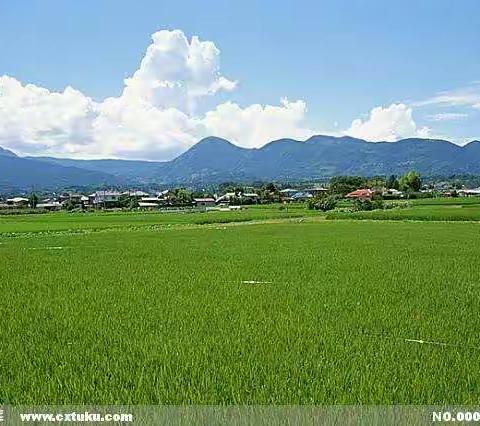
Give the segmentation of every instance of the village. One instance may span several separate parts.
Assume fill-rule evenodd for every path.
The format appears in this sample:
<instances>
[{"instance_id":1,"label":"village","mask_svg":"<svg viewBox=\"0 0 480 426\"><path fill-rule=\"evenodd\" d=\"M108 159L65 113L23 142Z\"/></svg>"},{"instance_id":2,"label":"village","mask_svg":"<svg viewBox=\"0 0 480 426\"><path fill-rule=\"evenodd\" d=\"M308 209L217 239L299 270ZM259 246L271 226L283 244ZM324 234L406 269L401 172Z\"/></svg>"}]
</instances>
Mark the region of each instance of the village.
<instances>
[{"instance_id":1,"label":"village","mask_svg":"<svg viewBox=\"0 0 480 426\"><path fill-rule=\"evenodd\" d=\"M329 205L333 208L339 200L365 202L416 198L459 197L480 196L480 187L469 188L444 181L422 184L419 176L413 171L397 179L394 175L387 179L381 178L364 179L359 177L340 176L332 178L329 182L322 184L290 186L284 187L278 184L270 183L258 186L225 185L217 191L196 191L183 188L174 188L157 191L147 191L136 189L103 189L88 193L77 191L46 192L40 193L23 193L8 197L0 197L0 211L55 211L64 210L68 211L111 210L195 210L199 211L214 210L228 211L241 209L250 205L279 203L284 205L292 203L305 203L311 208L324 210L325 199L330 201Z\"/></svg>"}]
</instances>

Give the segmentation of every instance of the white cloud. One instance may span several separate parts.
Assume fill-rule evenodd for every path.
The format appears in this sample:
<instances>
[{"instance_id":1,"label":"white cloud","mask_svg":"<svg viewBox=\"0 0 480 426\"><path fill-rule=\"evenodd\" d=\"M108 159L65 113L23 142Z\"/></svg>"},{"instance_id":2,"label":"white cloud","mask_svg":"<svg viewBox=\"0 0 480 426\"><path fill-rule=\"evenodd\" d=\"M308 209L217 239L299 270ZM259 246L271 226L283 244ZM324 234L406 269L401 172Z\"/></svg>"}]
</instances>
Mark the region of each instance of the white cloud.
<instances>
[{"instance_id":1,"label":"white cloud","mask_svg":"<svg viewBox=\"0 0 480 426\"><path fill-rule=\"evenodd\" d=\"M305 125L306 105L303 100L289 101L285 99L278 105L265 105L255 104L243 107L231 101L215 105L215 95L220 92L229 92L237 88L237 82L221 75L219 63L220 51L212 41L202 41L197 37L187 38L181 30L167 31L163 30L153 34L152 39L138 68L131 77L125 79L121 95L96 102L78 90L68 87L62 92L55 92L30 84L24 84L9 76L0 76L0 145L23 154L67 156L77 158L101 158L110 157L136 159L168 160L183 152L204 136L213 135L223 137L245 147L259 147L272 140L283 138L305 139L317 133ZM403 104L393 104L388 107L375 107L368 118L354 120L349 129L341 133L373 141L392 141L411 136L425 137L429 135L429 128L418 128L412 117L412 108ZM480 95L472 89L469 93L445 93L424 102L442 104L448 102L466 102L480 108ZM436 121L447 119L447 114L439 115ZM208 112L205 105L214 105Z\"/></svg>"},{"instance_id":2,"label":"white cloud","mask_svg":"<svg viewBox=\"0 0 480 426\"><path fill-rule=\"evenodd\" d=\"M203 121L208 133L226 138L239 145L248 148L261 146L267 142L282 138L306 139L314 134L314 132L302 126L306 111L306 104L302 101L291 102L282 98L280 106L262 105L256 104L243 108L232 102L223 103L207 113Z\"/></svg>"},{"instance_id":3,"label":"white cloud","mask_svg":"<svg viewBox=\"0 0 480 426\"><path fill-rule=\"evenodd\" d=\"M152 35L152 42L148 48L138 70L129 78L125 80L125 87L120 97L107 99L97 103L75 89L68 87L62 92L56 93L32 84L25 85L10 76L0 77L0 144L25 154L69 155L80 157L118 157L168 159L194 144L205 132L204 126L194 112L201 99L221 91L232 91L237 83L221 75L219 69L219 52L214 43L193 37L190 42L180 30L170 31L160 31Z\"/></svg>"},{"instance_id":4,"label":"white cloud","mask_svg":"<svg viewBox=\"0 0 480 426\"><path fill-rule=\"evenodd\" d=\"M441 107L458 106L472 107L480 110L480 86L479 82L473 82L470 86L447 91L443 91L432 97L422 101L414 103L414 106L439 106Z\"/></svg>"},{"instance_id":5,"label":"white cloud","mask_svg":"<svg viewBox=\"0 0 480 426\"><path fill-rule=\"evenodd\" d=\"M412 109L406 105L399 103L384 107L381 106L373 108L370 112L368 119L357 119L353 121L349 129L344 132L347 135L371 141L383 141L394 142L402 138L415 137L428 137L430 133L430 129L426 127L418 128L412 116Z\"/></svg>"},{"instance_id":6,"label":"white cloud","mask_svg":"<svg viewBox=\"0 0 480 426\"><path fill-rule=\"evenodd\" d=\"M57 93L29 84L24 86L13 78L6 76L0 76L0 142L6 146L30 153L45 152L75 152L91 141L92 135L92 122L98 114L99 105L75 89L68 87L61 93Z\"/></svg>"},{"instance_id":7,"label":"white cloud","mask_svg":"<svg viewBox=\"0 0 480 426\"><path fill-rule=\"evenodd\" d=\"M183 112L190 113L194 111L196 100L204 96L214 94L219 91L224 90L230 91L236 88L236 82L229 80L221 75L219 69L219 51L213 42L207 41L201 41L195 36L189 41L183 32L179 30L170 31L162 30L152 35L152 43L148 48L138 70L134 73L132 77L125 80L125 88L122 96L129 101L134 100L142 100L158 108L175 108Z\"/></svg>"},{"instance_id":8,"label":"white cloud","mask_svg":"<svg viewBox=\"0 0 480 426\"><path fill-rule=\"evenodd\" d=\"M436 114L430 115L428 118L432 121L440 122L447 121L455 121L463 119L468 117L468 114L462 113L438 113Z\"/></svg>"},{"instance_id":9,"label":"white cloud","mask_svg":"<svg viewBox=\"0 0 480 426\"><path fill-rule=\"evenodd\" d=\"M187 149L202 137L213 134L230 139L243 146L258 147L274 139L284 137L306 138L313 133L302 126L307 106L303 101L290 102L285 100L278 106L256 104L242 108L236 104L229 102L218 105L210 111L202 111L202 101L220 91L233 91L238 83L221 75L219 67L219 51L213 42L200 40L195 36L189 41L183 32L178 30L162 31L152 34L152 42L148 47L137 71L129 78L125 79L122 95L96 102L69 86L61 94L30 84L24 85L15 79L7 76L0 77L0 144L23 154L39 154L89 158L115 157L120 158L170 159Z\"/></svg>"}]
</instances>

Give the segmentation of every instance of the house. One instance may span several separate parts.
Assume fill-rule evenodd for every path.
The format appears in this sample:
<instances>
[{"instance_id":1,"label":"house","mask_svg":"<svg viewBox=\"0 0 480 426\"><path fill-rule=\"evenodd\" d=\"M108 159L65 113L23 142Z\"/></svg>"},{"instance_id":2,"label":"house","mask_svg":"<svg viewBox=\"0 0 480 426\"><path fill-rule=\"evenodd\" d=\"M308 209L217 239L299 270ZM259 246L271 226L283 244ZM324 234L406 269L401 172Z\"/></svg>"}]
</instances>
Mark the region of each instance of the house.
<instances>
[{"instance_id":1,"label":"house","mask_svg":"<svg viewBox=\"0 0 480 426\"><path fill-rule=\"evenodd\" d=\"M139 207L142 208L149 209L153 209L158 208L162 200L156 197L142 197L139 202Z\"/></svg>"},{"instance_id":2,"label":"house","mask_svg":"<svg viewBox=\"0 0 480 426\"><path fill-rule=\"evenodd\" d=\"M37 204L36 208L51 211L60 210L62 206L62 203L49 199L47 199L42 201L42 202Z\"/></svg>"},{"instance_id":3,"label":"house","mask_svg":"<svg viewBox=\"0 0 480 426\"><path fill-rule=\"evenodd\" d=\"M289 199L296 193L300 190L297 189L288 188L284 189L279 191L279 192L282 198Z\"/></svg>"},{"instance_id":4,"label":"house","mask_svg":"<svg viewBox=\"0 0 480 426\"><path fill-rule=\"evenodd\" d=\"M345 198L352 199L360 199L364 200L369 199L370 201L373 197L374 193L374 191L368 188L364 188L362 189L358 189L354 191L351 192L345 196Z\"/></svg>"},{"instance_id":5,"label":"house","mask_svg":"<svg viewBox=\"0 0 480 426\"><path fill-rule=\"evenodd\" d=\"M194 198L193 200L194 206L200 209L206 209L210 207L215 207L216 203L216 200L213 198Z\"/></svg>"},{"instance_id":6,"label":"house","mask_svg":"<svg viewBox=\"0 0 480 426\"><path fill-rule=\"evenodd\" d=\"M116 191L98 191L94 193L89 195L89 200L91 204L99 206L103 205L107 206L108 204L112 204L118 201L121 195L122 195L120 192Z\"/></svg>"},{"instance_id":7,"label":"house","mask_svg":"<svg viewBox=\"0 0 480 426\"><path fill-rule=\"evenodd\" d=\"M224 205L229 203L231 199L235 198L236 194L234 192L230 192L221 196L216 199L216 203L219 204Z\"/></svg>"},{"instance_id":8,"label":"house","mask_svg":"<svg viewBox=\"0 0 480 426\"><path fill-rule=\"evenodd\" d=\"M81 200L85 197L83 194L73 193L62 193L57 197L56 201L60 202L62 207L74 206L75 207L82 207L86 204L88 204L88 199L87 197L87 202Z\"/></svg>"},{"instance_id":9,"label":"house","mask_svg":"<svg viewBox=\"0 0 480 426\"><path fill-rule=\"evenodd\" d=\"M21 197L16 197L8 199L7 198L6 203L7 205L12 206L18 208L28 207L29 203L29 199Z\"/></svg>"},{"instance_id":10,"label":"house","mask_svg":"<svg viewBox=\"0 0 480 426\"><path fill-rule=\"evenodd\" d=\"M242 194L241 194L240 198L241 198L243 202L246 201L248 201L252 203L257 203L259 198L259 195L255 193L251 192L247 192Z\"/></svg>"},{"instance_id":11,"label":"house","mask_svg":"<svg viewBox=\"0 0 480 426\"><path fill-rule=\"evenodd\" d=\"M283 190L279 191L281 195L281 200L285 202L288 201L304 201L308 199L313 198L314 195L307 190L303 190L288 188Z\"/></svg>"},{"instance_id":12,"label":"house","mask_svg":"<svg viewBox=\"0 0 480 426\"><path fill-rule=\"evenodd\" d=\"M297 192L291 196L291 200L294 201L305 201L311 198L313 198L313 195L310 193L306 191L299 191Z\"/></svg>"},{"instance_id":13,"label":"house","mask_svg":"<svg viewBox=\"0 0 480 426\"><path fill-rule=\"evenodd\" d=\"M320 187L315 187L311 188L308 188L303 191L306 192L312 195L312 196L316 196L322 194L326 194L329 190L328 188Z\"/></svg>"},{"instance_id":14,"label":"house","mask_svg":"<svg viewBox=\"0 0 480 426\"><path fill-rule=\"evenodd\" d=\"M122 195L130 197L140 198L143 197L148 197L149 195L149 194L143 191L139 190L135 190L131 191L126 191L122 192Z\"/></svg>"},{"instance_id":15,"label":"house","mask_svg":"<svg viewBox=\"0 0 480 426\"><path fill-rule=\"evenodd\" d=\"M469 197L470 196L480 196L480 188L476 188L474 189L462 189L458 191L458 195L463 196Z\"/></svg>"},{"instance_id":16,"label":"house","mask_svg":"<svg viewBox=\"0 0 480 426\"><path fill-rule=\"evenodd\" d=\"M392 198L400 198L404 195L402 191L397 190L393 188L389 188L382 191L382 196Z\"/></svg>"},{"instance_id":17,"label":"house","mask_svg":"<svg viewBox=\"0 0 480 426\"><path fill-rule=\"evenodd\" d=\"M67 192L60 194L58 197L58 201L62 203L66 202L70 202L74 204L80 204L81 202L82 194L74 193L65 193Z\"/></svg>"},{"instance_id":18,"label":"house","mask_svg":"<svg viewBox=\"0 0 480 426\"><path fill-rule=\"evenodd\" d=\"M90 201L89 197L84 195L82 195L80 199L81 204L84 206L85 206L89 205Z\"/></svg>"}]
</instances>

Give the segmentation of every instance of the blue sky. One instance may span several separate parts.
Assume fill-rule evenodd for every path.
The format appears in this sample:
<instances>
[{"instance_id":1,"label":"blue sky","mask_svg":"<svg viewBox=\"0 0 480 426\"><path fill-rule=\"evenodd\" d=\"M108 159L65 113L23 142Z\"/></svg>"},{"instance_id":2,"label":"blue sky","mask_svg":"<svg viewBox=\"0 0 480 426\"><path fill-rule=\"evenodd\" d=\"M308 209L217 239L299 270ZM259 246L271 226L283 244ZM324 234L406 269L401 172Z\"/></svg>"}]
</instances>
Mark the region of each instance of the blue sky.
<instances>
[{"instance_id":1,"label":"blue sky","mask_svg":"<svg viewBox=\"0 0 480 426\"><path fill-rule=\"evenodd\" d=\"M29 83L52 92L63 92L68 85L99 104L107 97L121 97L125 80L137 71L154 32L161 30L181 30L187 39L197 35L201 41L212 41L218 49L219 74L237 83L234 90L221 90L202 101L202 108L188 115L200 120L211 109L227 101L245 109L254 104L280 106L280 98L305 102L300 131L287 127L285 136L296 137L318 131L337 134L350 133L367 139L390 134L375 128L376 122L368 123L373 108L388 108L392 105L405 105L397 110L394 120L400 120L397 136L415 136L444 137L459 142L480 137L480 24L480 2L473 0L446 1L438 0L388 2L384 1L244 1L170 2L143 0L136 2L116 0L59 0L25 1L3 0L0 4L0 74L13 78L24 86ZM169 157L188 147L196 134L174 148L172 143L146 137L154 145L168 145L168 149L150 149L145 143L120 149L82 148L79 143L70 143L71 130L60 136L45 129L32 131L27 138L12 132L13 123L8 134L0 131L0 144L27 153L48 153L86 157L98 155L148 157L151 151L156 158ZM259 129L255 136L246 136L245 146L261 146L260 137L269 135L268 130ZM232 136L241 145L242 134L218 126L214 128L221 135ZM409 110L416 129L401 121ZM59 140L54 143L39 141L46 133ZM390 120L389 111L380 110L378 120ZM353 120L361 120L356 130L351 130ZM245 126L250 123L242 110ZM21 101L17 108L26 108ZM102 143L98 135L95 144ZM264 126L272 125L268 119ZM164 132L175 134L173 129Z\"/></svg>"}]
</instances>

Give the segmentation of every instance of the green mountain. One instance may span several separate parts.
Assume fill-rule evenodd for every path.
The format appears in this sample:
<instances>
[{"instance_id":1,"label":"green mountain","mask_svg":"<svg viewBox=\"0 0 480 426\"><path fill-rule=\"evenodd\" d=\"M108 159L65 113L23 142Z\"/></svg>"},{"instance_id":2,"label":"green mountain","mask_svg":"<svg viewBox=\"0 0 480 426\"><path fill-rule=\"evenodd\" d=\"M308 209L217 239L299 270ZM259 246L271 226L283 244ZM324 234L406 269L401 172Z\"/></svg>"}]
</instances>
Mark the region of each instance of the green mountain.
<instances>
[{"instance_id":1,"label":"green mountain","mask_svg":"<svg viewBox=\"0 0 480 426\"><path fill-rule=\"evenodd\" d=\"M480 174L480 141L473 141L463 147L444 140L409 138L394 143L386 142L370 142L346 136L340 137L317 135L305 141L283 139L271 142L258 149L241 148L224 139L213 137L203 139L187 151L170 162L115 160L78 160L43 157L18 157L8 150L0 150L0 184L63 186L87 184L144 184L153 183L169 185L180 184L197 185L237 180L286 180L317 179L346 174L370 176L375 175L401 174L409 170L416 170L424 176L460 174Z\"/></svg>"}]
</instances>

